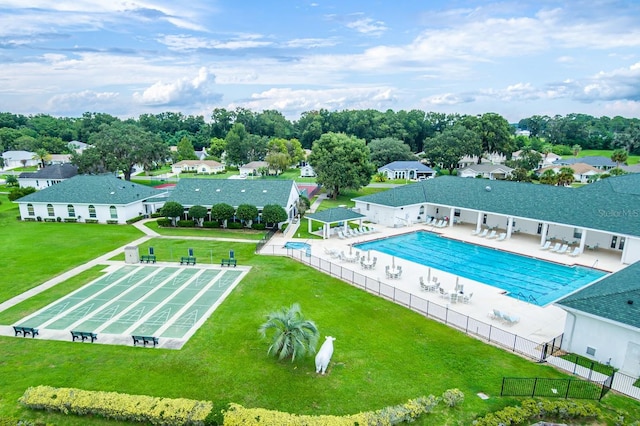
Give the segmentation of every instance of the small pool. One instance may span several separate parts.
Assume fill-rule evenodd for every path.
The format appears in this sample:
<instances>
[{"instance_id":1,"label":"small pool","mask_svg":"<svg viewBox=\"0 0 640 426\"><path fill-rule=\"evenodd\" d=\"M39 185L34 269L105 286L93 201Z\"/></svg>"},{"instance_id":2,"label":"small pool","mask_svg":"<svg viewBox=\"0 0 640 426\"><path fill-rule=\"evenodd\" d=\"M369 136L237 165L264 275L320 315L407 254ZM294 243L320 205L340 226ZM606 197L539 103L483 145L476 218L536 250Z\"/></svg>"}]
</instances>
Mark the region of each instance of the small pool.
<instances>
[{"instance_id":1,"label":"small pool","mask_svg":"<svg viewBox=\"0 0 640 426\"><path fill-rule=\"evenodd\" d=\"M285 243L284 247L290 249L298 249L303 250L310 249L310 245L307 243L290 241Z\"/></svg>"},{"instance_id":2,"label":"small pool","mask_svg":"<svg viewBox=\"0 0 640 426\"><path fill-rule=\"evenodd\" d=\"M447 272L505 290L509 296L542 306L546 305L606 275L603 271L577 266L568 266L502 251L495 249L445 238L433 233L422 231L355 245L359 250L374 250Z\"/></svg>"}]
</instances>

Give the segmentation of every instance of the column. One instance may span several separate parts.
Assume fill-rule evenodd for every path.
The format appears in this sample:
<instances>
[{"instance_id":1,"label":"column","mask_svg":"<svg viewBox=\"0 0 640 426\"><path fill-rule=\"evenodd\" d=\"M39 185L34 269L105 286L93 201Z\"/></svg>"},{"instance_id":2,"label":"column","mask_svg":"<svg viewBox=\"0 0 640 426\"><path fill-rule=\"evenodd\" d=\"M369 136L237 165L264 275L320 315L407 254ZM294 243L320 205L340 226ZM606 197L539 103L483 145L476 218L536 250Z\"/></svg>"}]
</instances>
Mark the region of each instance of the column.
<instances>
[{"instance_id":1,"label":"column","mask_svg":"<svg viewBox=\"0 0 640 426\"><path fill-rule=\"evenodd\" d=\"M513 225L513 219L512 217L508 217L507 224L507 228L506 232L507 234L506 238L510 238L512 233Z\"/></svg>"},{"instance_id":2,"label":"column","mask_svg":"<svg viewBox=\"0 0 640 426\"><path fill-rule=\"evenodd\" d=\"M477 217L476 232L479 233L481 229L483 215L483 211L479 211Z\"/></svg>"},{"instance_id":3,"label":"column","mask_svg":"<svg viewBox=\"0 0 640 426\"><path fill-rule=\"evenodd\" d=\"M541 239L540 244L542 247L545 243L547 238L548 230L548 223L544 222L543 225L541 235Z\"/></svg>"},{"instance_id":4,"label":"column","mask_svg":"<svg viewBox=\"0 0 640 426\"><path fill-rule=\"evenodd\" d=\"M580 245L579 246L580 252L583 252L585 247L587 234L587 230L583 228L581 233Z\"/></svg>"},{"instance_id":5,"label":"column","mask_svg":"<svg viewBox=\"0 0 640 426\"><path fill-rule=\"evenodd\" d=\"M453 224L455 216L455 209L452 207L450 210L449 220L449 224L448 224L451 228L453 225Z\"/></svg>"}]
</instances>

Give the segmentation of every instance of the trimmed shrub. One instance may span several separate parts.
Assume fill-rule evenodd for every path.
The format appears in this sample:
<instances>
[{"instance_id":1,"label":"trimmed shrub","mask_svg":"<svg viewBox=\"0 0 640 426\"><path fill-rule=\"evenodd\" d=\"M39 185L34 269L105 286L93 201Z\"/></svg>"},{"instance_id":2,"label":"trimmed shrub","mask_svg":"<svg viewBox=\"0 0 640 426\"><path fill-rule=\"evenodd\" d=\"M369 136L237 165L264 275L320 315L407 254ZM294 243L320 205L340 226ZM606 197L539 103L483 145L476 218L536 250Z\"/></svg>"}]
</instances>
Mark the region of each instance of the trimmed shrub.
<instances>
[{"instance_id":1,"label":"trimmed shrub","mask_svg":"<svg viewBox=\"0 0 640 426\"><path fill-rule=\"evenodd\" d=\"M266 229L266 225L263 223L252 223L251 228L255 230L264 230Z\"/></svg>"},{"instance_id":2,"label":"trimmed shrub","mask_svg":"<svg viewBox=\"0 0 640 426\"><path fill-rule=\"evenodd\" d=\"M64 222L72 223L76 223L78 221L77 218L66 218L65 217Z\"/></svg>"},{"instance_id":3,"label":"trimmed shrub","mask_svg":"<svg viewBox=\"0 0 640 426\"><path fill-rule=\"evenodd\" d=\"M567 400L540 400L528 399L523 401L521 406L515 406L507 407L499 411L494 412L473 421L473 426L503 426L524 424L525 422L536 419L598 419L601 413L599 408L592 404Z\"/></svg>"},{"instance_id":4,"label":"trimmed shrub","mask_svg":"<svg viewBox=\"0 0 640 426\"><path fill-rule=\"evenodd\" d=\"M41 216L37 216L36 220L39 222L43 221L42 220L42 217Z\"/></svg>"},{"instance_id":5,"label":"trimmed shrub","mask_svg":"<svg viewBox=\"0 0 640 426\"><path fill-rule=\"evenodd\" d=\"M166 218L158 218L157 221L158 226L163 227L170 227L171 225L171 220Z\"/></svg>"},{"instance_id":6,"label":"trimmed shrub","mask_svg":"<svg viewBox=\"0 0 640 426\"><path fill-rule=\"evenodd\" d=\"M122 394L115 392L89 391L71 388L55 388L47 386L29 387L19 400L25 406L34 409L59 411L66 414L87 415L93 415L122 421L143 422L155 425L204 425L205 420L212 410L213 404L207 401L200 401L181 398L176 399Z\"/></svg>"},{"instance_id":7,"label":"trimmed shrub","mask_svg":"<svg viewBox=\"0 0 640 426\"><path fill-rule=\"evenodd\" d=\"M177 222L177 226L180 227L195 227L195 224L193 220L178 220Z\"/></svg>"},{"instance_id":8,"label":"trimmed shrub","mask_svg":"<svg viewBox=\"0 0 640 426\"><path fill-rule=\"evenodd\" d=\"M216 221L204 221L203 223L203 227L206 228L220 228L220 223Z\"/></svg>"},{"instance_id":9,"label":"trimmed shrub","mask_svg":"<svg viewBox=\"0 0 640 426\"><path fill-rule=\"evenodd\" d=\"M108 224L117 224L119 223L118 220L112 219L108 220L105 222Z\"/></svg>"},{"instance_id":10,"label":"trimmed shrub","mask_svg":"<svg viewBox=\"0 0 640 426\"><path fill-rule=\"evenodd\" d=\"M126 222L127 224L131 224L139 221L145 218L145 216L144 215L140 215L133 218L127 220Z\"/></svg>"},{"instance_id":11,"label":"trimmed shrub","mask_svg":"<svg viewBox=\"0 0 640 426\"><path fill-rule=\"evenodd\" d=\"M54 218L44 218L44 222L56 222L56 219Z\"/></svg>"},{"instance_id":12,"label":"trimmed shrub","mask_svg":"<svg viewBox=\"0 0 640 426\"><path fill-rule=\"evenodd\" d=\"M85 219L85 223L97 223L99 222L98 219Z\"/></svg>"},{"instance_id":13,"label":"trimmed shrub","mask_svg":"<svg viewBox=\"0 0 640 426\"><path fill-rule=\"evenodd\" d=\"M243 227L242 223L238 222L228 222L227 227L229 229L242 229Z\"/></svg>"},{"instance_id":14,"label":"trimmed shrub","mask_svg":"<svg viewBox=\"0 0 640 426\"><path fill-rule=\"evenodd\" d=\"M150 215L151 218L158 218L165 217L159 212L155 212Z\"/></svg>"},{"instance_id":15,"label":"trimmed shrub","mask_svg":"<svg viewBox=\"0 0 640 426\"><path fill-rule=\"evenodd\" d=\"M57 217L56 220L56 222L62 222L62 218L61 217Z\"/></svg>"},{"instance_id":16,"label":"trimmed shrub","mask_svg":"<svg viewBox=\"0 0 640 426\"><path fill-rule=\"evenodd\" d=\"M442 396L443 401L446 405L450 407L454 407L460 404L464 401L464 393L455 387L454 389L450 389L445 391Z\"/></svg>"}]
</instances>

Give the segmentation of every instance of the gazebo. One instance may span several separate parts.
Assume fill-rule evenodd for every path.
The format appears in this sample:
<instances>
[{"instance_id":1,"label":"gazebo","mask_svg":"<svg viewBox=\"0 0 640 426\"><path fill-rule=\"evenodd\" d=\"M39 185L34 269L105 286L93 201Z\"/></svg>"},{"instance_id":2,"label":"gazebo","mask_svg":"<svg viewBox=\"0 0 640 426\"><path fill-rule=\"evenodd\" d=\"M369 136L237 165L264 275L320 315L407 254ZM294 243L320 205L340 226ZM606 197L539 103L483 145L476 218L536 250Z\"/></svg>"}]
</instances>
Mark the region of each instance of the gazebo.
<instances>
[{"instance_id":1,"label":"gazebo","mask_svg":"<svg viewBox=\"0 0 640 426\"><path fill-rule=\"evenodd\" d=\"M314 213L306 214L305 216L308 220L308 232L311 233L313 229L313 222L318 222L322 223L322 235L323 239L330 238L331 224L339 224L346 230L350 221L357 221L358 225L362 226L362 221L366 216L349 209L342 207L336 207L338 208L333 208Z\"/></svg>"}]
</instances>

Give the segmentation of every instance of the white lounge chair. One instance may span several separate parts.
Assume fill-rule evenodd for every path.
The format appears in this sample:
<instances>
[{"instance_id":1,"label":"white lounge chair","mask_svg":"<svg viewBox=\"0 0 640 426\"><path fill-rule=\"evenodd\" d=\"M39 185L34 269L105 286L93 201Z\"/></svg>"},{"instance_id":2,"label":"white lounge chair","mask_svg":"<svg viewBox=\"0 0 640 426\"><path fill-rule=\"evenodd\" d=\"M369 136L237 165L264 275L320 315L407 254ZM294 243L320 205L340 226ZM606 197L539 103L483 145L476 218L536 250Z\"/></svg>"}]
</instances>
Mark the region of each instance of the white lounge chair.
<instances>
[{"instance_id":1,"label":"white lounge chair","mask_svg":"<svg viewBox=\"0 0 640 426\"><path fill-rule=\"evenodd\" d=\"M494 308L489 314L489 316L493 319L499 320L503 320L503 316L502 312Z\"/></svg>"},{"instance_id":2,"label":"white lounge chair","mask_svg":"<svg viewBox=\"0 0 640 426\"><path fill-rule=\"evenodd\" d=\"M567 244L563 244L559 250L555 253L562 254L566 253L568 249L568 245Z\"/></svg>"},{"instance_id":3,"label":"white lounge chair","mask_svg":"<svg viewBox=\"0 0 640 426\"><path fill-rule=\"evenodd\" d=\"M438 291L441 298L446 299L450 299L450 295L448 291L441 287L438 287Z\"/></svg>"},{"instance_id":4,"label":"white lounge chair","mask_svg":"<svg viewBox=\"0 0 640 426\"><path fill-rule=\"evenodd\" d=\"M549 240L547 240L544 245L543 245L539 248L542 250L549 250L551 247L551 241Z\"/></svg>"},{"instance_id":5,"label":"white lounge chair","mask_svg":"<svg viewBox=\"0 0 640 426\"><path fill-rule=\"evenodd\" d=\"M567 253L571 256L574 257L575 257L579 256L582 252L583 251L579 248L581 247L575 247L573 251Z\"/></svg>"},{"instance_id":6,"label":"white lounge chair","mask_svg":"<svg viewBox=\"0 0 640 426\"><path fill-rule=\"evenodd\" d=\"M497 241L504 241L506 238L507 234L505 233L500 233L496 240Z\"/></svg>"},{"instance_id":7,"label":"white lounge chair","mask_svg":"<svg viewBox=\"0 0 640 426\"><path fill-rule=\"evenodd\" d=\"M432 225L435 219L435 217L431 217L425 221L425 225Z\"/></svg>"},{"instance_id":8,"label":"white lounge chair","mask_svg":"<svg viewBox=\"0 0 640 426\"><path fill-rule=\"evenodd\" d=\"M477 235L481 233L482 231L482 229L474 229L471 233L471 235Z\"/></svg>"},{"instance_id":9,"label":"white lounge chair","mask_svg":"<svg viewBox=\"0 0 640 426\"><path fill-rule=\"evenodd\" d=\"M488 229L484 229L484 231L482 233L478 234L478 238L479 237L483 238L486 237L489 231Z\"/></svg>"},{"instance_id":10,"label":"white lounge chair","mask_svg":"<svg viewBox=\"0 0 640 426\"><path fill-rule=\"evenodd\" d=\"M338 233L338 237L341 239L345 239L346 237L343 232L344 231L339 230Z\"/></svg>"},{"instance_id":11,"label":"white lounge chair","mask_svg":"<svg viewBox=\"0 0 640 426\"><path fill-rule=\"evenodd\" d=\"M503 319L507 324L512 325L517 323L518 321L519 323L519 317L515 316L505 313L503 313L502 316Z\"/></svg>"},{"instance_id":12,"label":"white lounge chair","mask_svg":"<svg viewBox=\"0 0 640 426\"><path fill-rule=\"evenodd\" d=\"M488 239L492 239L497 237L497 234L495 230L493 230L485 237Z\"/></svg>"},{"instance_id":13,"label":"white lounge chair","mask_svg":"<svg viewBox=\"0 0 640 426\"><path fill-rule=\"evenodd\" d=\"M561 247L561 243L555 243L554 247L549 250L552 252L557 252Z\"/></svg>"}]
</instances>

